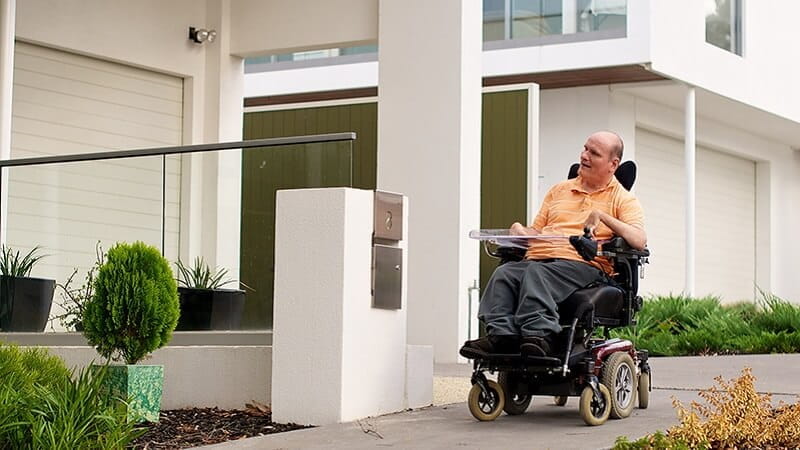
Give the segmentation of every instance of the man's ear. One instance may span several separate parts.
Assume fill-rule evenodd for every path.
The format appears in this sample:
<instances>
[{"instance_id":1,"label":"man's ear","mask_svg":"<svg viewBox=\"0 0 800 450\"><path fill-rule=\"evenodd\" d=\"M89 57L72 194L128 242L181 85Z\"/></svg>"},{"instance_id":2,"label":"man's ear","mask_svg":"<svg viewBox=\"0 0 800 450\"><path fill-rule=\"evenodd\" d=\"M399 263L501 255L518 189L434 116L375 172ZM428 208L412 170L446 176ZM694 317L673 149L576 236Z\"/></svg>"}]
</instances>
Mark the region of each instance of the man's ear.
<instances>
[{"instance_id":1,"label":"man's ear","mask_svg":"<svg viewBox=\"0 0 800 450\"><path fill-rule=\"evenodd\" d=\"M612 161L612 173L615 173L618 168L620 164L620 162L619 158L614 157Z\"/></svg>"}]
</instances>

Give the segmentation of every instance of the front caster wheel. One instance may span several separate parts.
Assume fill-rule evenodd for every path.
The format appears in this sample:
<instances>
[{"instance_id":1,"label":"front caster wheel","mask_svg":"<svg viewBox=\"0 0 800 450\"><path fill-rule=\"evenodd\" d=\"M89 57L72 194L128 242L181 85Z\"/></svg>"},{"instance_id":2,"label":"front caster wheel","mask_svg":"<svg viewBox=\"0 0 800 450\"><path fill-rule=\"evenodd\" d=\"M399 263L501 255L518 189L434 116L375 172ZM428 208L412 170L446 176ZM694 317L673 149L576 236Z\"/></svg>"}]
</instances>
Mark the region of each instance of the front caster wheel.
<instances>
[{"instance_id":1,"label":"front caster wheel","mask_svg":"<svg viewBox=\"0 0 800 450\"><path fill-rule=\"evenodd\" d=\"M506 372L500 372L498 376L498 383L502 388L505 395L503 410L510 415L520 415L526 412L531 402L532 398L531 394L520 394L524 387L520 378L519 374Z\"/></svg>"},{"instance_id":2,"label":"front caster wheel","mask_svg":"<svg viewBox=\"0 0 800 450\"><path fill-rule=\"evenodd\" d=\"M593 426L600 425L606 422L609 417L611 410L611 396L607 387L599 383L598 387L601 399L596 396L591 386L586 386L583 390L580 397L579 411L582 418L587 425Z\"/></svg>"},{"instance_id":3,"label":"front caster wheel","mask_svg":"<svg viewBox=\"0 0 800 450\"><path fill-rule=\"evenodd\" d=\"M568 396L554 396L553 401L556 406L564 406L566 405L568 400Z\"/></svg>"},{"instance_id":4,"label":"front caster wheel","mask_svg":"<svg viewBox=\"0 0 800 450\"><path fill-rule=\"evenodd\" d=\"M471 413L474 417L480 421L492 421L496 419L504 409L504 393L502 387L496 382L492 380L487 380L487 387L488 392L485 393L478 384L474 384L469 392L468 401L468 406Z\"/></svg>"},{"instance_id":5,"label":"front caster wheel","mask_svg":"<svg viewBox=\"0 0 800 450\"><path fill-rule=\"evenodd\" d=\"M650 391L650 373L646 372L642 372L639 377L638 392L638 407L641 409L647 409L649 405Z\"/></svg>"}]
</instances>

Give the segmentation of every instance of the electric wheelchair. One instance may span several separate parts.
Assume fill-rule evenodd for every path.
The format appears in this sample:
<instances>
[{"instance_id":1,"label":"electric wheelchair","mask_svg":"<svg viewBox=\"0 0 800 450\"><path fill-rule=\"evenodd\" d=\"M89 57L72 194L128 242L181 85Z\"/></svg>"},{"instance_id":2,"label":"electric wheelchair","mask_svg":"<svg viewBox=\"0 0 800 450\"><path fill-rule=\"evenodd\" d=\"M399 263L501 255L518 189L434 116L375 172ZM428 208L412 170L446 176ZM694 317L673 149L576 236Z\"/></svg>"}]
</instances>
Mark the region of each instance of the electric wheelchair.
<instances>
[{"instance_id":1,"label":"electric wheelchair","mask_svg":"<svg viewBox=\"0 0 800 450\"><path fill-rule=\"evenodd\" d=\"M618 236L604 242L593 241L587 229L584 236L570 236L570 242L585 260L604 255L613 264L616 274L603 283L592 285L577 291L558 305L562 332L557 336L550 356L540 357L511 354L470 355L474 366L467 406L473 416L480 421L494 421L503 410L510 415L521 415L527 410L534 395L553 396L556 405L563 406L569 397L580 397L579 413L587 425L602 425L609 417L624 418L631 414L638 396L638 408L648 408L651 375L647 350L637 350L631 341L609 337L611 329L635 324L635 313L641 309L642 299L637 295L639 274L649 257L649 250L637 251ZM481 239L488 253L500 259L500 264L521 260L524 256L527 245L508 246L514 239L506 234L506 240L487 233L473 233L471 237ZM632 161L621 164L615 175L628 191L635 181L636 167ZM577 176L578 164L573 164L568 178ZM486 373L497 373L497 382L486 377ZM602 337L595 335L599 328L603 329Z\"/></svg>"}]
</instances>

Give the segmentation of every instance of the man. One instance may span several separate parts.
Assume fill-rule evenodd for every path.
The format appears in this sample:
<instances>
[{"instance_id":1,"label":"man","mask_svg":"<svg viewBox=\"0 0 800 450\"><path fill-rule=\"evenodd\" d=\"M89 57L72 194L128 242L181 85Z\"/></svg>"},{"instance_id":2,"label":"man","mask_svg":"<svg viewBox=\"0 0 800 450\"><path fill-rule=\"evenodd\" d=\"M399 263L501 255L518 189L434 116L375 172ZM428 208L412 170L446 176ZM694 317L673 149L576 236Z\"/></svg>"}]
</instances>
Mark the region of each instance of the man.
<instances>
[{"instance_id":1,"label":"man","mask_svg":"<svg viewBox=\"0 0 800 450\"><path fill-rule=\"evenodd\" d=\"M490 279L481 300L478 316L486 325L487 336L465 343L461 350L462 355L468 357L490 353L520 353L532 356L544 356L551 353L554 336L560 332L558 305L575 291L602 279L614 271L607 259L599 257L590 262L585 261L567 240L532 240L524 260L505 264L497 268ZM644 249L646 241L642 208L634 195L625 190L614 176L623 154L623 142L616 133L601 130L588 137L580 156L580 165L577 178L556 184L546 194L540 210L530 228L514 222L509 233L516 235L581 235L586 226L596 239L608 239L614 235L622 237L633 247L640 250Z\"/></svg>"}]
</instances>

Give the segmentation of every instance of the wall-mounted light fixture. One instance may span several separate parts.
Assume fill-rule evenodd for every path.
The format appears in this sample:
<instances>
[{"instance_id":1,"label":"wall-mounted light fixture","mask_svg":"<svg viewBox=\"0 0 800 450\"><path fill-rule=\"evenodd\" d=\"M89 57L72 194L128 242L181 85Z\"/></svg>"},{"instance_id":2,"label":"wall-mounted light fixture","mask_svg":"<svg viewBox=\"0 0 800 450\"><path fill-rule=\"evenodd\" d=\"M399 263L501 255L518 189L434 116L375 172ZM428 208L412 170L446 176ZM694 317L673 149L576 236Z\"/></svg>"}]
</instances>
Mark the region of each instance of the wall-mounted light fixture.
<instances>
[{"instance_id":1,"label":"wall-mounted light fixture","mask_svg":"<svg viewBox=\"0 0 800 450\"><path fill-rule=\"evenodd\" d=\"M216 30L197 29L194 27L189 27L189 40L197 44L201 44L205 42L212 43L216 38L217 34Z\"/></svg>"}]
</instances>

